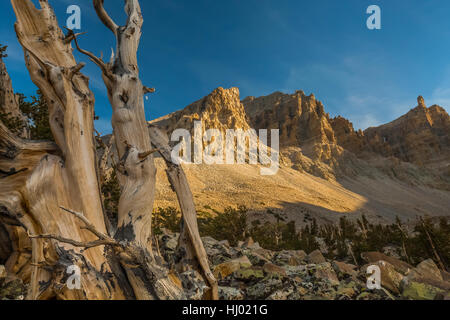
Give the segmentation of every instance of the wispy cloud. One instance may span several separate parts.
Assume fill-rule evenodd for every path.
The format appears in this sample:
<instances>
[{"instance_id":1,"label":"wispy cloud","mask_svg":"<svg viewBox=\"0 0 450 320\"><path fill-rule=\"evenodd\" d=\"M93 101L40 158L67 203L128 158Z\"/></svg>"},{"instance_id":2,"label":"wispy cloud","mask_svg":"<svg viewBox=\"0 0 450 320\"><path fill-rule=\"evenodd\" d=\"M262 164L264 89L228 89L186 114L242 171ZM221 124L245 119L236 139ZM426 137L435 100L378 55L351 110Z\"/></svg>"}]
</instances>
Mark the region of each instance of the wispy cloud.
<instances>
[{"instance_id":1,"label":"wispy cloud","mask_svg":"<svg viewBox=\"0 0 450 320\"><path fill-rule=\"evenodd\" d=\"M356 129L365 129L371 126L376 126L391 121L400 116L414 106L415 96L409 96L393 81L389 79L390 70L386 69L382 59L368 55L360 55L356 56L348 56L339 58L335 61L325 62L299 67L290 68L284 91L292 92L297 89L303 89L306 93L313 92L318 99L324 102L326 110L333 116L341 115L352 121Z\"/></svg>"}]
</instances>

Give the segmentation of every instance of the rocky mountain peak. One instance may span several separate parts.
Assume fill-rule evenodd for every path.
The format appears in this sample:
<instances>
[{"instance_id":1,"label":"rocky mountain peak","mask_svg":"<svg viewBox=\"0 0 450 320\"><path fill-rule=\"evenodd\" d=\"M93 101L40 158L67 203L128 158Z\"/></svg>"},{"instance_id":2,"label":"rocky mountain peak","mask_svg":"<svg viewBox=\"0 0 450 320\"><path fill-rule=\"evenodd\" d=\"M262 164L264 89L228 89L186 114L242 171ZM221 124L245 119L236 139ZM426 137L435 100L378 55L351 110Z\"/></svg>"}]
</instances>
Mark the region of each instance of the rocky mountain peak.
<instances>
[{"instance_id":1,"label":"rocky mountain peak","mask_svg":"<svg viewBox=\"0 0 450 320\"><path fill-rule=\"evenodd\" d=\"M280 130L280 143L284 146L300 146L304 147L306 152L315 157L320 158L323 152L318 146L336 142L332 128L328 120L328 116L325 112L323 104L315 98L313 94L308 96L302 91L297 91L292 94L285 94L280 92L276 92L270 95L258 98L251 97L246 99L242 102L249 117L251 124L255 129L259 129L263 128Z\"/></svg>"},{"instance_id":2,"label":"rocky mountain peak","mask_svg":"<svg viewBox=\"0 0 450 320\"><path fill-rule=\"evenodd\" d=\"M181 128L192 130L194 126L194 121L201 121L205 130L210 129L218 129L222 131L229 129L239 129L246 130L250 128L247 116L243 105L240 100L240 93L238 88L225 89L220 86L207 96L191 104L184 109L155 120L150 122L156 125L170 133L176 129Z\"/></svg>"},{"instance_id":3,"label":"rocky mountain peak","mask_svg":"<svg viewBox=\"0 0 450 320\"><path fill-rule=\"evenodd\" d=\"M423 96L419 96L417 99L418 103L418 106L425 109L427 108Z\"/></svg>"},{"instance_id":4,"label":"rocky mountain peak","mask_svg":"<svg viewBox=\"0 0 450 320\"><path fill-rule=\"evenodd\" d=\"M432 167L449 166L448 160L450 157L450 118L447 112L442 107L435 105L427 109L424 98L419 95L418 102L418 106L403 116L389 123L376 128L370 128L364 131L369 150L380 154L386 157L395 157L403 161L425 166Z\"/></svg>"}]
</instances>

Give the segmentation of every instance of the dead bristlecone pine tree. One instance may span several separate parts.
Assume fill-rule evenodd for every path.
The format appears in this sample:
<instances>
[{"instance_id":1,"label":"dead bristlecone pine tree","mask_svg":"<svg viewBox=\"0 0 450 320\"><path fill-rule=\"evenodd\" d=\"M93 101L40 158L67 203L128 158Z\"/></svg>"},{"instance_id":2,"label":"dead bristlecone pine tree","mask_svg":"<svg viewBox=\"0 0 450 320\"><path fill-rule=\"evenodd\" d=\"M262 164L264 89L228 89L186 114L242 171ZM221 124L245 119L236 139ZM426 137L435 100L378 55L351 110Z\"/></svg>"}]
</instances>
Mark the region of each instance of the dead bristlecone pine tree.
<instances>
[{"instance_id":1,"label":"dead bristlecone pine tree","mask_svg":"<svg viewBox=\"0 0 450 320\"><path fill-rule=\"evenodd\" d=\"M93 0L93 8L102 22L116 37L116 48L110 62L105 61L80 47L80 35L68 30L63 33L47 0L40 0L40 10L29 0L11 0L17 20L15 28L18 39L24 50L26 63L31 79L41 91L49 107L49 121L55 142L29 141L15 136L0 122L0 170L6 173L0 176L0 237L10 240L12 251L6 263L7 270L30 284L27 299L188 299L192 298L217 299L217 283L210 270L207 257L198 229L197 218L192 194L182 168L171 162L167 137L154 127L149 127L145 119L143 97L154 91L141 83L137 58L143 20L139 0L125 0L126 25L118 26L110 17L103 6L103 0ZM120 160L116 165L122 194L118 206L118 225L113 227L102 205L101 186L103 182L102 159L97 159L94 120L94 97L89 88L89 79L81 73L84 64L76 61L73 55L74 46L100 68L113 110L114 143ZM158 151L167 162L167 175L178 198L183 217L181 225L176 262L168 263L162 258L152 232L152 215L155 190L156 171L153 156ZM80 274L79 283L71 279L77 269ZM193 294L192 288L201 288L202 292Z\"/></svg>"}]
</instances>

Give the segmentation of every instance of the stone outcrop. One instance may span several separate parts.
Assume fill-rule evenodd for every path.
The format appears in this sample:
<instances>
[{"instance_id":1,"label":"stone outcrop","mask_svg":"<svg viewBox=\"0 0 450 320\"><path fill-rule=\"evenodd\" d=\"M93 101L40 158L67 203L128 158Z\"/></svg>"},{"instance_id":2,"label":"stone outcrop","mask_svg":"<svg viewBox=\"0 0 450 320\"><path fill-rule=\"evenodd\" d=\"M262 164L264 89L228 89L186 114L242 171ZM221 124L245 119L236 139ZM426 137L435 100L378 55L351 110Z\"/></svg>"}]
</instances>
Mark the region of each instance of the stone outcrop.
<instances>
[{"instance_id":1,"label":"stone outcrop","mask_svg":"<svg viewBox=\"0 0 450 320\"><path fill-rule=\"evenodd\" d=\"M218 241L210 237L203 238L209 260L219 281L219 296L223 300L364 300L444 300L450 293L450 283L441 276L437 267L432 260L427 260L414 267L393 257L377 252L368 252L363 255L370 265L380 266L381 272L381 289L367 289L367 269L369 265L359 266L352 265L342 261L332 261L327 259L318 251L311 252L308 256L302 251L286 251L275 252L255 246L247 246L242 242L240 246L232 247L225 241ZM168 234L161 237L161 249L165 256L169 257L176 254L171 243L177 238L178 234ZM263 254L267 263L254 258Z\"/></svg>"},{"instance_id":2,"label":"stone outcrop","mask_svg":"<svg viewBox=\"0 0 450 320\"><path fill-rule=\"evenodd\" d=\"M359 185L355 187L346 185L347 189L365 197L364 213L375 218L415 215L417 205L423 213L442 216L443 210L434 206L441 203L443 198L434 193L432 201L421 190L419 198L409 199L410 191L398 195L399 188L419 188L423 187L450 191L450 173L448 149L448 114L441 107L426 108L423 99L419 99L419 107L403 117L384 126L356 131L351 122L342 117L331 118L326 112L322 103L313 96L300 91L290 94L277 92L264 97L248 97L241 101L238 88L226 89L218 88L209 95L181 110L150 122L171 134L174 129L184 128L193 131L194 121L201 121L204 130L211 128L219 129L223 134L226 129L280 129L280 172L295 170L290 176L289 181L308 175L318 177L331 183L347 180L358 181L373 190L362 191ZM345 199L337 206L329 193L312 200L304 201L308 193L296 187L297 192L285 197L287 189L279 187L286 182L282 173L263 182L260 175L255 176L251 167L203 166L189 166L190 181L195 191L201 193L196 196L200 207L207 205L222 208L239 203L260 211L260 198L265 197L264 206L297 202L303 211L303 203L314 204L313 212L317 213L323 207L339 212L360 212L364 205L348 205L357 198L341 193L338 199ZM388 209L387 201L393 201L394 193L398 206L403 201L409 205ZM171 201L166 195L169 191L162 190L160 194L165 206ZM420 158L428 159L424 167L418 162ZM385 190L393 197L386 197Z\"/></svg>"},{"instance_id":3,"label":"stone outcrop","mask_svg":"<svg viewBox=\"0 0 450 320\"><path fill-rule=\"evenodd\" d=\"M364 151L366 147L366 142L364 138L364 132L361 130L355 131L352 123L347 119L341 116L339 116L330 120L330 123L333 129L336 139L337 143L346 150L358 155Z\"/></svg>"},{"instance_id":4,"label":"stone outcrop","mask_svg":"<svg viewBox=\"0 0 450 320\"><path fill-rule=\"evenodd\" d=\"M444 167L448 169L450 156L450 118L446 111L442 107L435 105L427 108L423 98L419 96L418 101L418 106L405 115L394 121L376 128L370 128L365 130L364 134L367 145L367 150L381 155L385 157L395 157L405 162L409 162L417 165L438 168Z\"/></svg>"},{"instance_id":5,"label":"stone outcrop","mask_svg":"<svg viewBox=\"0 0 450 320\"><path fill-rule=\"evenodd\" d=\"M248 97L241 101L238 88L225 89L219 87L209 95L182 110L150 122L170 133L179 128L189 129L192 133L195 121L201 121L204 131L211 128L218 129L224 133L228 129L279 129L282 160L284 165L330 180L343 176L368 173L367 163L359 160L369 161L369 167L374 167L373 158L384 159L375 164L376 168L389 173L395 172L395 176L402 180L414 179L418 175L410 172L415 170L397 162L403 162L438 170L450 175L450 165L448 161L450 157L450 118L445 110L437 105L427 108L422 97L418 97L418 106L402 117L388 124L379 127L356 131L350 121L340 116L332 118L325 112L324 105L312 94L308 96L302 91L298 91L293 94L286 94L278 92L262 97Z\"/></svg>"},{"instance_id":6,"label":"stone outcrop","mask_svg":"<svg viewBox=\"0 0 450 320\"><path fill-rule=\"evenodd\" d=\"M251 97L246 98L242 102L249 117L252 127L256 129L280 129L280 142L282 146L287 147L292 146L301 147L304 155L314 160L326 161L330 159L335 151L332 147L335 147L336 141L333 130L328 120L329 116L325 113L323 104L315 98L313 94L307 97L303 91L298 91L291 95L277 92L268 96L259 98Z\"/></svg>"},{"instance_id":7,"label":"stone outcrop","mask_svg":"<svg viewBox=\"0 0 450 320\"><path fill-rule=\"evenodd\" d=\"M374 155L386 158L394 158L404 162L411 163L418 166L441 170L444 173L450 174L449 160L450 156L450 117L443 107L435 105L427 108L423 96L418 96L418 106L403 116L387 124L377 127L369 128L364 131L355 131L352 124L344 118L338 117L331 120L337 143L345 149L363 158L369 158Z\"/></svg>"},{"instance_id":8,"label":"stone outcrop","mask_svg":"<svg viewBox=\"0 0 450 320\"><path fill-rule=\"evenodd\" d=\"M216 88L212 93L200 100L193 103L182 110L173 113L161 118L151 121L150 123L157 126L170 134L175 130L181 128L193 131L195 121L201 121L204 130L213 129L218 129L223 132L229 129L237 129L248 130L250 127L244 107L240 100L239 88L222 89L224 88Z\"/></svg>"}]
</instances>

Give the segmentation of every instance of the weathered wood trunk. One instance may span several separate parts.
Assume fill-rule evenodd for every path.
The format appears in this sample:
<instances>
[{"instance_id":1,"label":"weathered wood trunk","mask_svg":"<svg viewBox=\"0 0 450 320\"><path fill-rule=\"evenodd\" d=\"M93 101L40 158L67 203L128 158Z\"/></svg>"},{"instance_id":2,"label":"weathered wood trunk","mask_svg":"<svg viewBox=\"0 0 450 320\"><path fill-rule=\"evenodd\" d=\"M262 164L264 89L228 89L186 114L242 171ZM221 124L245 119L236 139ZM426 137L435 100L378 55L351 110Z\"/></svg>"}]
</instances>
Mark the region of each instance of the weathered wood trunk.
<instances>
[{"instance_id":1,"label":"weathered wood trunk","mask_svg":"<svg viewBox=\"0 0 450 320\"><path fill-rule=\"evenodd\" d=\"M81 229L82 225L79 221L61 210L61 206L83 213L99 231L106 232L95 165L95 150L93 133L94 97L88 87L88 79L79 72L82 66L77 64L72 54L71 45L64 41L64 36L58 26L54 14L46 1L40 1L42 10L37 10L30 1L12 0L12 5L17 17L16 30L17 36L24 49L27 66L32 80L41 90L49 106L51 127L57 146L52 147L52 153L42 145L20 141L9 137L7 133L2 132L3 143L9 140L7 147L16 151L3 153L3 157L9 158L11 163L2 158L2 165L22 172L2 180L1 202L7 212L31 235L53 234L83 242L88 242L95 239L94 235ZM103 247L96 247L82 253L80 249L76 250L69 245L51 241L51 245L40 239L32 239L32 259L31 292L29 298L36 299L55 295L64 299L112 299L125 297L117 284L113 290L115 279L109 280L106 276L110 271ZM66 268L71 265L78 265L83 272L81 290L68 290L63 281L67 277Z\"/></svg>"},{"instance_id":2,"label":"weathered wood trunk","mask_svg":"<svg viewBox=\"0 0 450 320\"><path fill-rule=\"evenodd\" d=\"M143 20L138 0L125 0L125 8L128 18L126 26L118 27L106 13L102 0L94 0L94 6L100 19L115 34L117 43L116 57L108 64L78 46L77 36L71 30L67 35L63 34L47 1L40 0L41 10L36 9L30 0L11 0L17 18L16 29L17 36L24 49L27 66L32 80L41 90L49 106L51 129L57 144L25 141L14 136L0 122L0 170L10 173L0 177L0 220L4 225L1 236L13 240L11 255L7 264L11 270L24 263L31 283L29 299L43 299L54 297L66 299L183 299L187 297L175 270L166 264L153 248L151 223L155 190L156 169L153 159L152 143L145 118L143 96L152 90L142 85L139 77L137 54ZM88 86L88 79L80 71L84 65L76 62L73 56L71 44L73 40L80 51L88 55L101 69L113 111L114 139L120 160L118 168L122 192L119 204L117 232L111 235L103 208L100 191L101 175L98 171L94 133L94 97ZM180 272L190 268L198 270L210 286L210 298L217 299L217 284L209 268L205 251L199 235L192 195L181 167L173 169L169 163L169 172L177 173L171 179L179 198L184 217L183 231L179 246L186 254ZM72 291L66 286L67 268L74 265L81 269L81 289ZM23 253L27 240L32 249L27 251L30 262ZM158 142L160 150L167 147Z\"/></svg>"}]
</instances>

